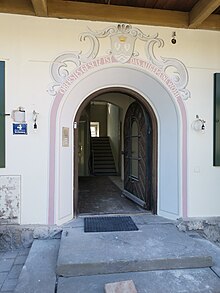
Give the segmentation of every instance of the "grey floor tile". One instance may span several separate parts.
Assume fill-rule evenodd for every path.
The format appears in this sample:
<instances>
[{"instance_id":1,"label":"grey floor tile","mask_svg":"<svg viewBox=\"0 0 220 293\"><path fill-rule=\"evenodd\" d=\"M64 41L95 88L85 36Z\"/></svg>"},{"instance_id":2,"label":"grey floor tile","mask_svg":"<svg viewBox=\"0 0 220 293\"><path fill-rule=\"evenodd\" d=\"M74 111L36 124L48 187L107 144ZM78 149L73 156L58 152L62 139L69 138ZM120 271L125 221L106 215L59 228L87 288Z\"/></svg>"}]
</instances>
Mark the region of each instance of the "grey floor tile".
<instances>
[{"instance_id":1,"label":"grey floor tile","mask_svg":"<svg viewBox=\"0 0 220 293\"><path fill-rule=\"evenodd\" d=\"M0 289L3 284L5 280L8 275L8 273L7 272L4 272L0 273Z\"/></svg>"},{"instance_id":2,"label":"grey floor tile","mask_svg":"<svg viewBox=\"0 0 220 293\"><path fill-rule=\"evenodd\" d=\"M17 278L17 280L19 276L23 267L23 265L17 264L19 265L14 265L9 273L7 278L10 279L12 279Z\"/></svg>"},{"instance_id":3,"label":"grey floor tile","mask_svg":"<svg viewBox=\"0 0 220 293\"><path fill-rule=\"evenodd\" d=\"M0 265L0 273L3 272L9 272L11 269L14 262L14 259L7 259L3 258L2 260L1 258Z\"/></svg>"},{"instance_id":4,"label":"grey floor tile","mask_svg":"<svg viewBox=\"0 0 220 293\"><path fill-rule=\"evenodd\" d=\"M18 256L24 255L27 256L29 254L30 248L24 248L20 250L18 254Z\"/></svg>"},{"instance_id":5,"label":"grey floor tile","mask_svg":"<svg viewBox=\"0 0 220 293\"><path fill-rule=\"evenodd\" d=\"M27 256L25 255L19 255L21 256L17 256L15 260L14 264L19 265L23 265L25 263Z\"/></svg>"},{"instance_id":6,"label":"grey floor tile","mask_svg":"<svg viewBox=\"0 0 220 293\"><path fill-rule=\"evenodd\" d=\"M16 258L18 254L19 251L17 250L13 250L15 251L9 251L5 252L3 257L9 259Z\"/></svg>"},{"instance_id":7,"label":"grey floor tile","mask_svg":"<svg viewBox=\"0 0 220 293\"><path fill-rule=\"evenodd\" d=\"M2 292L7 291L13 291L15 288L17 284L17 279L6 279L1 289L1 292L4 291Z\"/></svg>"}]
</instances>

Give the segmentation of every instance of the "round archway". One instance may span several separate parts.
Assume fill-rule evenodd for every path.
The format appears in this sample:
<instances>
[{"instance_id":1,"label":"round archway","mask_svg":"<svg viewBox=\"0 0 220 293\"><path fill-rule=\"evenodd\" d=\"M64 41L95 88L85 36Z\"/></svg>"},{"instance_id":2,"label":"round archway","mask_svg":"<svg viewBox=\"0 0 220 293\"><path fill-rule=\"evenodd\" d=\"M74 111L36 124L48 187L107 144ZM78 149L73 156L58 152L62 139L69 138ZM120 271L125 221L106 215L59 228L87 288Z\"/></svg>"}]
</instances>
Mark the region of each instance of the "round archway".
<instances>
[{"instance_id":1,"label":"round archway","mask_svg":"<svg viewBox=\"0 0 220 293\"><path fill-rule=\"evenodd\" d=\"M77 183L74 177L74 170L77 164L74 160L73 151L76 144L74 136L74 128L81 110L97 93L119 89L124 92L130 93L144 105L150 105L151 110L155 119L158 128L157 137L157 154L155 159L157 167L157 173L155 177L155 188L157 191L157 214L172 219L176 219L182 215L182 201L186 202L186 187L186 161L182 160L182 155L183 148L186 144L184 130L186 122L182 114L181 107L184 108L183 104L179 105L172 93L168 91L160 81L146 72L123 66L118 66L101 69L79 80L77 83L73 84L63 98L56 113L57 121L56 142L54 146L51 146L51 153L54 153L56 164L51 163L50 176L55 179L50 181L54 186L54 196L55 210L50 203L49 218L55 218L55 222L59 224L68 221L73 217L74 211L74 203L77 199L73 197L77 188ZM70 135L69 139L70 143L67 148L63 147L61 143L63 127L70 129Z\"/></svg>"}]
</instances>

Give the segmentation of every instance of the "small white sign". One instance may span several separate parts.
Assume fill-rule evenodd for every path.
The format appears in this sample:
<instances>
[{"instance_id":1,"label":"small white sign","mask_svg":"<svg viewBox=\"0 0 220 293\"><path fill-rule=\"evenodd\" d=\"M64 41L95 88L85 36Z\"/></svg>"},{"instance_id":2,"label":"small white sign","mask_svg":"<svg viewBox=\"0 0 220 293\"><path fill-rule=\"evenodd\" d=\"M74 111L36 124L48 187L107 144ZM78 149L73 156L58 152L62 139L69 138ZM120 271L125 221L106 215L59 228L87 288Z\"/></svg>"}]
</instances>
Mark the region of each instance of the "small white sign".
<instances>
[{"instance_id":1,"label":"small white sign","mask_svg":"<svg viewBox=\"0 0 220 293\"><path fill-rule=\"evenodd\" d=\"M62 127L62 146L65 147L69 147L69 128L67 127Z\"/></svg>"}]
</instances>

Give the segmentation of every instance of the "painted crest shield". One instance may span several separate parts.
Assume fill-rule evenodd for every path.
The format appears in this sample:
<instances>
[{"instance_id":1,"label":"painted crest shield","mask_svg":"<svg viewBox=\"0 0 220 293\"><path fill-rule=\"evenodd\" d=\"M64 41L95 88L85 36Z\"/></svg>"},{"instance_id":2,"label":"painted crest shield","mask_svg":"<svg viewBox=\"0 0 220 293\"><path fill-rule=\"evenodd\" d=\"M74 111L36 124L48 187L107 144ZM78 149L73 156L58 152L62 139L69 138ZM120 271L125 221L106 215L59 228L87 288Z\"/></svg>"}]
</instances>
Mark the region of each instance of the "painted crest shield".
<instances>
[{"instance_id":1,"label":"painted crest shield","mask_svg":"<svg viewBox=\"0 0 220 293\"><path fill-rule=\"evenodd\" d=\"M126 34L123 34L119 33L121 34L116 34L111 36L111 42L112 54L117 61L122 63L126 63L131 57L133 53L134 49L134 46L136 38L130 35Z\"/></svg>"}]
</instances>

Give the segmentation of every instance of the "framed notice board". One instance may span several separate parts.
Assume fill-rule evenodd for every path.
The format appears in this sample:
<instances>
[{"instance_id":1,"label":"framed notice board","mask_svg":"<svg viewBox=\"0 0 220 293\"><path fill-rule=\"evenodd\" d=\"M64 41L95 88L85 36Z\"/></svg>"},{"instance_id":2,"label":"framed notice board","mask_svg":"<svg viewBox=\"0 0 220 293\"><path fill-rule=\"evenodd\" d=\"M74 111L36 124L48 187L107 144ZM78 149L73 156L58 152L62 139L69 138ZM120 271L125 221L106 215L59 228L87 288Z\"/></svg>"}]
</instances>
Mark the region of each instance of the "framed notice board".
<instances>
[{"instance_id":1,"label":"framed notice board","mask_svg":"<svg viewBox=\"0 0 220 293\"><path fill-rule=\"evenodd\" d=\"M214 76L214 145L214 156L213 165L216 166L220 166L220 73L215 73Z\"/></svg>"}]
</instances>

